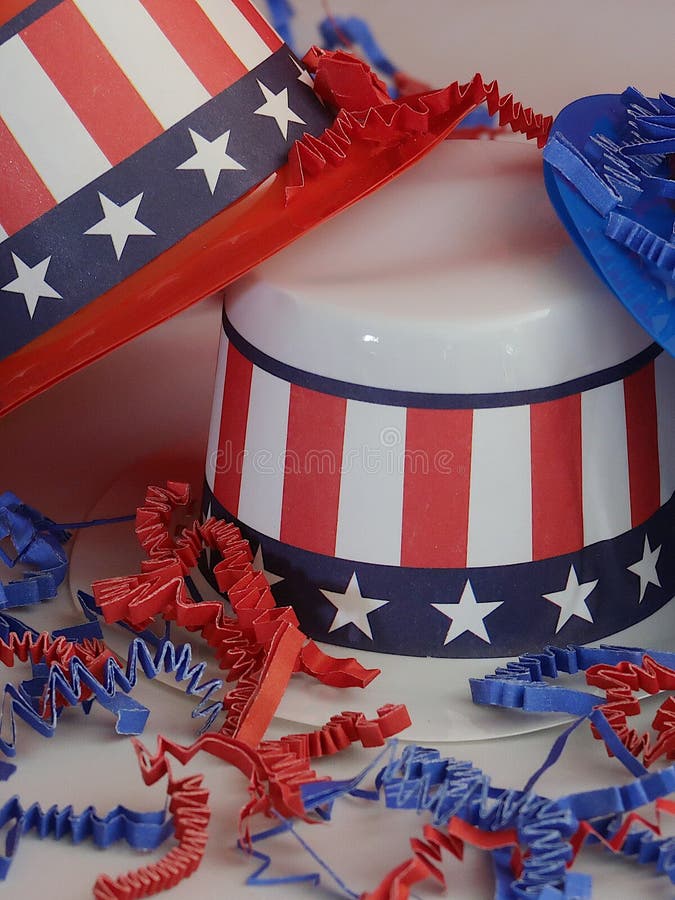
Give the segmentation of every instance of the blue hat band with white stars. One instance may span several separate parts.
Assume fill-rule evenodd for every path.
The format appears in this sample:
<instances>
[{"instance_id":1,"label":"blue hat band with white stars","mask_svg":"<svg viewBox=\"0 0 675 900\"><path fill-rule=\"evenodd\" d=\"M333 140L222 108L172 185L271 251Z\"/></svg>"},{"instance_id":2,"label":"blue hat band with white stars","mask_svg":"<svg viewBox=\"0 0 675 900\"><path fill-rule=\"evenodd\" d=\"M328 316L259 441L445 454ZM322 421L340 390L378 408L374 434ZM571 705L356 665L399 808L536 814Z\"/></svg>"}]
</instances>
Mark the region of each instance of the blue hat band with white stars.
<instances>
[{"instance_id":1,"label":"blue hat band with white stars","mask_svg":"<svg viewBox=\"0 0 675 900\"><path fill-rule=\"evenodd\" d=\"M600 542L578 552L546 560L505 566L457 569L421 568L378 565L313 553L264 536L233 517L220 505L206 484L203 511L235 522L253 545L256 566L265 572L278 605L292 605L304 632L316 640L353 649L422 657L473 658L514 656L547 643L587 643L600 640L649 618L671 600L675 590L675 498L668 501L646 524L614 539ZM207 576L220 559L214 554L202 562Z\"/></svg>"},{"instance_id":2,"label":"blue hat band with white stars","mask_svg":"<svg viewBox=\"0 0 675 900\"><path fill-rule=\"evenodd\" d=\"M654 345L619 364L563 384L512 393L452 395L387 390L327 378L270 357L246 341L224 315L206 468L205 513L235 521L256 548L258 568L265 569L279 603L292 605L306 634L328 643L395 654L468 658L511 656L548 641L582 643L606 638L650 617L675 595L673 548L675 524L675 361Z\"/></svg>"},{"instance_id":3,"label":"blue hat band with white stars","mask_svg":"<svg viewBox=\"0 0 675 900\"><path fill-rule=\"evenodd\" d=\"M313 93L311 77L251 6L252 24L231 0L218 4L185 4L165 15L158 8L151 16L141 4L96 3L91 0L39 0L0 28L0 83L13 86L0 95L0 362L134 275L284 166L293 143L306 132L319 136L333 118ZM200 39L219 51L208 56L197 51Z\"/></svg>"}]
</instances>

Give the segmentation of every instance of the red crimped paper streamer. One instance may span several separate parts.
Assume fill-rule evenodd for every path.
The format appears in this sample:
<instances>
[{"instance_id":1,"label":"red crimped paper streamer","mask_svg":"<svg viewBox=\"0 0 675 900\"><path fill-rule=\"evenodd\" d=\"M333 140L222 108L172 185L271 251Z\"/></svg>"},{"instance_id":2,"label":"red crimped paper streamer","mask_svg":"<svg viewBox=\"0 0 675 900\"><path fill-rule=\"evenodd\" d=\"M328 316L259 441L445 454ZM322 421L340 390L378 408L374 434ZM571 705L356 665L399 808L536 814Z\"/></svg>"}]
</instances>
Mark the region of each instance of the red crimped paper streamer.
<instances>
[{"instance_id":1,"label":"red crimped paper streamer","mask_svg":"<svg viewBox=\"0 0 675 900\"><path fill-rule=\"evenodd\" d=\"M356 56L343 50L327 51L313 45L303 58L303 62L310 72L314 73L314 90L323 101L338 109L352 112L390 103L391 99L386 85L368 65Z\"/></svg>"},{"instance_id":2,"label":"red crimped paper streamer","mask_svg":"<svg viewBox=\"0 0 675 900\"><path fill-rule=\"evenodd\" d=\"M645 653L641 666L626 660L615 665L598 664L589 668L586 674L587 683L602 689L606 696L606 703L600 707L610 726L626 749L635 757L642 757L643 764L648 767L662 755L669 759L675 759L675 698L668 696L656 712L652 725L658 736L654 743L648 733L641 734L635 729L629 727L627 718L640 713L640 702L633 692L642 691L652 695L662 690L673 690L675 686L675 670L660 664ZM596 729L592 726L594 737L602 739Z\"/></svg>"},{"instance_id":3,"label":"red crimped paper streamer","mask_svg":"<svg viewBox=\"0 0 675 900\"><path fill-rule=\"evenodd\" d=\"M463 857L465 843L483 850L493 850L506 847L513 847L511 866L516 878L523 867L516 829L489 832L476 827L458 817L454 817L449 821L447 831L442 831L428 823L423 829L424 840L415 837L409 838L413 856L389 872L374 890L363 894L360 900L407 900L412 886L429 878L433 879L446 890L447 886L444 874L437 864L441 861L443 851L448 852L461 861Z\"/></svg>"},{"instance_id":4,"label":"red crimped paper streamer","mask_svg":"<svg viewBox=\"0 0 675 900\"><path fill-rule=\"evenodd\" d=\"M620 826L610 839L587 821L582 821L575 835L571 838L572 856L568 865L571 866L588 839L593 838L613 853L636 857L639 863L655 863L657 872L666 874L672 883L675 883L675 877L671 838L661 838L661 820L664 814L670 816L675 815L675 802L662 795L654 801L655 820L652 821L633 811L625 816ZM645 827L646 831L636 832L633 826L637 823Z\"/></svg>"},{"instance_id":5,"label":"red crimped paper streamer","mask_svg":"<svg viewBox=\"0 0 675 900\"><path fill-rule=\"evenodd\" d=\"M318 758L334 754L357 742L368 748L382 746L387 739L399 733L410 725L410 719L406 706L389 704L378 709L376 719L367 720L363 713L346 711L333 716L322 728L310 733L292 734L277 741L263 742L259 748L261 754L275 753L280 750L287 751L299 757Z\"/></svg>"},{"instance_id":6,"label":"red crimped paper streamer","mask_svg":"<svg viewBox=\"0 0 675 900\"><path fill-rule=\"evenodd\" d=\"M150 755L139 741L134 741L145 782L151 784L168 772L170 789L172 785L168 754L184 764L203 751L237 767L248 779L251 799L240 811L240 832L250 847L249 818L258 813L308 819L301 796L300 785L319 780L309 760L339 752L358 741L365 747L376 747L411 724L406 707L399 705L382 706L373 720L358 712L346 712L333 716L322 728L308 734L294 734L276 741L261 741L293 671L303 671L332 686L366 685L378 672L365 669L354 659L338 660L324 653L301 632L291 607L277 607L264 574L253 570L251 548L234 524L212 519L180 529L174 538L170 529L177 511L190 505L189 485L169 481L165 487L150 487L137 516L137 535L148 556L139 575L94 583L94 596L106 621L124 620L135 627L144 626L158 614L202 635L215 652L220 666L229 669L229 680L237 679L237 686L225 696L226 720L219 732L203 734L190 746L182 746L160 735L155 755ZM205 791L194 822L175 831L181 843L161 861L114 880L104 875L97 882L95 894L102 899L142 897L171 886L192 873L200 863L206 839L208 814ZM205 547L219 551L223 560L213 569L219 588L227 593L235 617L226 616L222 602L194 602L187 592L184 579ZM201 789L201 780L177 782L179 788L186 784ZM184 812L179 802L173 815Z\"/></svg>"},{"instance_id":7,"label":"red crimped paper streamer","mask_svg":"<svg viewBox=\"0 0 675 900\"><path fill-rule=\"evenodd\" d=\"M388 705L378 709L376 719L367 719L362 713L346 712L334 716L320 729L308 734L295 734L277 740L261 742L258 748L220 732L202 734L191 746L181 745L162 736L158 737L156 753L152 756L138 739L132 739L143 766L143 776L147 784L152 784L167 772L169 754L184 765L200 752L205 752L233 765L249 779L249 789L252 799L240 812L240 827L245 840L249 843L248 819L259 812L271 817L278 813L287 818L296 817L309 821L300 793L300 786L308 782L322 780L310 766L310 760L337 753L360 741L364 747L382 746L386 740L411 724L406 708L400 705Z\"/></svg>"},{"instance_id":8,"label":"red crimped paper streamer","mask_svg":"<svg viewBox=\"0 0 675 900\"><path fill-rule=\"evenodd\" d=\"M570 841L573 852L570 864L574 861L589 837L593 837L601 844L614 853L620 853L635 822L643 825L655 835L659 835L661 831L658 822L661 810L673 813L673 806L672 801L665 801L660 797L655 804L657 815L657 822L653 823L638 813L633 812L628 814L615 834L609 839L595 829L589 821L582 821L579 828ZM663 802L668 803L666 807L660 806Z\"/></svg>"},{"instance_id":9,"label":"red crimped paper streamer","mask_svg":"<svg viewBox=\"0 0 675 900\"><path fill-rule=\"evenodd\" d=\"M167 796L170 800L169 809L173 817L174 834L179 846L173 848L159 861L116 878L106 875L99 876L94 887L94 896L99 900L132 900L153 895L176 885L198 868L204 855L208 834L208 825L211 813L208 805L209 793L203 786L203 776L195 775L174 781L168 760L164 759L161 767L153 768L145 754L139 752L138 756L141 773L146 784L151 784L164 774L168 774Z\"/></svg>"},{"instance_id":10,"label":"red crimped paper streamer","mask_svg":"<svg viewBox=\"0 0 675 900\"><path fill-rule=\"evenodd\" d=\"M297 662L296 671L304 673L316 679L322 684L339 688L353 687L360 665L354 657L344 658L332 657L321 650L313 640L309 640L302 648ZM361 686L366 687L376 676L379 670L364 670L371 674Z\"/></svg>"},{"instance_id":11,"label":"red crimped paper streamer","mask_svg":"<svg viewBox=\"0 0 675 900\"><path fill-rule=\"evenodd\" d=\"M27 631L21 638L15 634L11 634L9 642L0 638L0 663L9 667L13 667L15 659L26 663L29 657L33 663L43 662L49 665L54 663L66 668L71 659L77 656L88 665L95 660L102 656L106 658L112 655L102 641L88 639L80 643L71 642L62 636L53 639L48 632L43 632L37 635Z\"/></svg>"},{"instance_id":12,"label":"red crimped paper streamer","mask_svg":"<svg viewBox=\"0 0 675 900\"><path fill-rule=\"evenodd\" d=\"M144 573L153 571L152 561L168 565L176 555L180 560L182 576L194 567L204 545L218 550L224 559L213 569L220 589L226 591L237 616L237 623L249 637L256 640L275 631L277 622L283 620L297 626L297 619L291 607L277 607L263 574L253 570L250 546L235 525L211 518L201 525L195 523L182 531L178 540L174 540L169 533L169 524L175 508L190 504L190 486L169 481L166 488L149 487L145 505L138 510L136 531L142 546L150 559L142 565ZM367 686L380 671L376 669L365 669L353 658L336 658L325 653L311 640L302 649L296 668L327 685L342 687ZM221 603L193 603L184 590L179 597L181 604L179 623L190 630L204 630L203 636L216 652L217 658L230 658L228 652L233 649L232 621L224 617ZM233 668L233 679L239 677L236 659L221 666ZM166 594L158 604L166 601ZM255 590L259 595L255 600Z\"/></svg>"},{"instance_id":13,"label":"red crimped paper streamer","mask_svg":"<svg viewBox=\"0 0 675 900\"><path fill-rule=\"evenodd\" d=\"M406 97L412 95L429 92L433 90L432 86L413 77L402 71L397 71L393 77L394 84L401 97Z\"/></svg>"},{"instance_id":14,"label":"red crimped paper streamer","mask_svg":"<svg viewBox=\"0 0 675 900\"><path fill-rule=\"evenodd\" d=\"M95 598L107 622L123 620L136 627L145 627L158 613L191 631L198 631L213 649L220 668L229 669L228 680L237 680L237 686L225 696L226 719L222 732L255 746L262 739L294 671L302 671L327 684L338 686L365 686L378 674L378 670L366 670L354 659L339 660L324 653L300 631L294 611L289 607L277 607L265 576L253 568L250 546L234 524L212 519L182 529L174 540L170 533L170 522L176 511L190 504L190 487L184 483L168 482L165 488L153 486L148 489L145 504L137 513L137 532L141 545L148 555L140 575L97 582L92 585ZM203 548L218 550L223 560L213 569L220 591L226 591L235 616L227 616L221 602L194 602L187 592L184 577L196 563Z\"/></svg>"},{"instance_id":15,"label":"red crimped paper streamer","mask_svg":"<svg viewBox=\"0 0 675 900\"><path fill-rule=\"evenodd\" d=\"M297 196L308 180L341 165L349 159L356 162L358 157L401 145L405 141L450 131L470 112L485 102L490 115L499 114L499 124L536 141L541 149L546 143L552 122L552 116L544 116L514 100L512 93L502 94L496 81L486 82L478 73L466 85L455 82L444 88L406 97L394 102L386 94L386 88L365 63L342 51L322 51L314 48L304 59L305 64L315 72L315 89L321 98L340 109L334 122L319 138L306 133L293 147L289 157L289 179L286 189L287 202ZM368 160L362 159L359 163L366 165Z\"/></svg>"},{"instance_id":16,"label":"red crimped paper streamer","mask_svg":"<svg viewBox=\"0 0 675 900\"><path fill-rule=\"evenodd\" d=\"M71 660L77 656L98 680L101 675L107 659L117 657L98 639L88 639L79 643L69 641L63 635L53 639L47 631L36 635L27 631L21 638L15 634L11 634L9 642L0 638L0 663L8 667L13 667L15 660L26 663L29 657L34 664L42 662L48 665L57 664L67 677ZM53 716L52 703L45 693L41 715L44 719ZM57 690L53 698L59 708L70 705L69 701ZM82 684L79 702L87 701L92 695L91 689Z\"/></svg>"}]
</instances>

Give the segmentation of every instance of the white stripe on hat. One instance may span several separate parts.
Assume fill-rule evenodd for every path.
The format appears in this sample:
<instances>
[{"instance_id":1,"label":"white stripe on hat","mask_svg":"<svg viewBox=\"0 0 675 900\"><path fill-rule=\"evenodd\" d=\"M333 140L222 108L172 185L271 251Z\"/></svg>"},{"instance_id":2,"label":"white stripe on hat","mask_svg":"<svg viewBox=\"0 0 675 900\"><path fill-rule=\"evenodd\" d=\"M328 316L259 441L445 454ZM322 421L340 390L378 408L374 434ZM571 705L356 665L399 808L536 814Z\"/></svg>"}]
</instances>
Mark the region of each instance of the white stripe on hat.
<instances>
[{"instance_id":1,"label":"white stripe on hat","mask_svg":"<svg viewBox=\"0 0 675 900\"><path fill-rule=\"evenodd\" d=\"M98 36L162 125L168 128L210 99L209 94L139 0L73 0Z\"/></svg>"},{"instance_id":2,"label":"white stripe on hat","mask_svg":"<svg viewBox=\"0 0 675 900\"><path fill-rule=\"evenodd\" d=\"M215 486L215 473L220 441L220 430L228 348L229 340L224 331L221 331L217 363L215 377L214 394L207 448L205 475L207 483L213 492Z\"/></svg>"},{"instance_id":3,"label":"white stripe on hat","mask_svg":"<svg viewBox=\"0 0 675 900\"><path fill-rule=\"evenodd\" d=\"M254 529L278 540L280 533L284 479L284 464L288 423L290 392L290 383L254 366L252 372L245 447L238 512L238 518Z\"/></svg>"},{"instance_id":4,"label":"white stripe on hat","mask_svg":"<svg viewBox=\"0 0 675 900\"><path fill-rule=\"evenodd\" d=\"M272 52L263 39L248 21L241 11L229 0L197 0L199 5L215 27L244 65L250 70L254 68L269 56Z\"/></svg>"},{"instance_id":5,"label":"white stripe on hat","mask_svg":"<svg viewBox=\"0 0 675 900\"><path fill-rule=\"evenodd\" d=\"M662 504L669 500L675 489L675 394L673 390L675 361L667 352L662 352L654 362L658 429L658 440L661 494L660 499Z\"/></svg>"},{"instance_id":6,"label":"white stripe on hat","mask_svg":"<svg viewBox=\"0 0 675 900\"><path fill-rule=\"evenodd\" d=\"M49 190L58 201L64 199L109 169L110 163L20 37L16 35L0 46L0 113L14 137Z\"/></svg>"},{"instance_id":7,"label":"white stripe on hat","mask_svg":"<svg viewBox=\"0 0 675 900\"><path fill-rule=\"evenodd\" d=\"M507 564L532 560L532 505L530 427L530 407L525 405L502 408L478 409L474 411L472 445L467 556L467 566L479 566Z\"/></svg>"},{"instance_id":8,"label":"white stripe on hat","mask_svg":"<svg viewBox=\"0 0 675 900\"><path fill-rule=\"evenodd\" d=\"M406 416L406 409L353 400L349 400L347 404L344 439L335 556L356 560L366 560L373 563L400 565Z\"/></svg>"},{"instance_id":9,"label":"white stripe on hat","mask_svg":"<svg viewBox=\"0 0 675 900\"><path fill-rule=\"evenodd\" d=\"M631 529L631 513L624 390L624 381L618 381L582 393L582 466L584 533L584 544L587 545L619 535Z\"/></svg>"},{"instance_id":10,"label":"white stripe on hat","mask_svg":"<svg viewBox=\"0 0 675 900\"><path fill-rule=\"evenodd\" d=\"M1 224L0 225L0 243L5 240L8 236L8 234Z\"/></svg>"}]
</instances>

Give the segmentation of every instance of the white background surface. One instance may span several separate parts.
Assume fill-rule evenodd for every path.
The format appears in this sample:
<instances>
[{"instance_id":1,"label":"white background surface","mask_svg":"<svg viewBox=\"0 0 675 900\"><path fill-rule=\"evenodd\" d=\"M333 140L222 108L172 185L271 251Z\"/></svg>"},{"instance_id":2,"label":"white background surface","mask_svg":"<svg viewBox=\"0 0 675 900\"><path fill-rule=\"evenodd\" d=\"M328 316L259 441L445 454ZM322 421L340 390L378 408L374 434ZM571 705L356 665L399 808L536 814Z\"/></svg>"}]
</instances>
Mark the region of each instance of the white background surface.
<instances>
[{"instance_id":1,"label":"white background surface","mask_svg":"<svg viewBox=\"0 0 675 900\"><path fill-rule=\"evenodd\" d=\"M60 521L83 517L121 471L147 454L194 454L205 443L218 332L219 302L210 300L130 344L0 421L0 483ZM675 14L671 0L640 5L599 0L538 3L528 0L483 3L382 0L363 3L333 0L333 12L366 14L388 55L411 74L435 84L468 77L478 69L541 111L554 113L568 101L589 92L618 92L631 82L646 92L675 92L672 76L672 39ZM50 744L18 723L19 772L0 792L0 797L19 793L24 803L95 805L102 813L118 803L149 809L162 805L162 784L151 790L142 788L129 742L112 735L110 717L102 711L83 721L78 711L67 712ZM422 822L402 813L383 816L380 807L349 802L338 808L333 826L302 831L357 893L375 886L387 869L409 856L408 836L419 832ZM24 838L3 890L11 897L87 898L97 872L119 874L151 860L120 847L102 855L88 843L76 848L28 836ZM191 769L205 772L211 790L213 814L206 860L197 874L173 891L172 897L246 897L266 889L243 886L251 865L232 848L236 837L236 811L247 799L242 776L203 757ZM441 747L441 752L472 760L491 774L496 785L520 787L545 755L554 732L537 736ZM626 780L619 767L582 728L561 763L539 786L552 795ZM578 870L595 873L595 897L642 895L646 898L671 897L671 886L648 867L640 868L591 852L578 862ZM186 743L193 737L189 700L169 688L144 684L137 695L153 710L145 739L151 745L160 730ZM478 853L467 852L467 862L445 861L455 898L491 897L490 869ZM323 16L321 3L298 0L298 45L312 38L312 24ZM285 844L277 851L274 874L313 870L310 863ZM321 768L333 775L354 774L372 755L353 750ZM65 596L43 616L66 623L71 611ZM312 889L292 886L276 890L276 900L312 895ZM294 730L288 723L274 723L273 737ZM315 895L333 896L329 878ZM418 896L439 896L433 885ZM362 708L373 713L365 693Z\"/></svg>"}]
</instances>

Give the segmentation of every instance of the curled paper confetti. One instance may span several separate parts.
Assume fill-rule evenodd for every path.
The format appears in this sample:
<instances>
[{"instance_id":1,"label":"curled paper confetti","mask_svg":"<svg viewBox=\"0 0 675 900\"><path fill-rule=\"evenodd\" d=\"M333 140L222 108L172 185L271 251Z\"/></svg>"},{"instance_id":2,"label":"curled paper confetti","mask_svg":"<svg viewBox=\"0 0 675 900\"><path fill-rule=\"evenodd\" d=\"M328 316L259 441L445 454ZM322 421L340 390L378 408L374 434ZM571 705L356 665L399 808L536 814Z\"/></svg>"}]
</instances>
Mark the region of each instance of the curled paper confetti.
<instances>
[{"instance_id":1,"label":"curled paper confetti","mask_svg":"<svg viewBox=\"0 0 675 900\"><path fill-rule=\"evenodd\" d=\"M3 705L0 711L0 730L9 729L9 741L0 737L0 751L12 757L16 752L16 719L17 715L41 735L49 737L54 733L60 712L64 706L82 704L87 712L93 695L104 706L117 716L119 731L142 727L149 711L133 699L108 696L100 687L95 674L112 655L101 642L86 640L81 643L69 641L63 636L54 638L47 633L38 633L10 617L0 617L0 663L11 667L16 659L25 662L30 659L33 666L34 678L19 685L5 684L3 690ZM9 716L9 728L4 721L5 715Z\"/></svg>"},{"instance_id":2,"label":"curled paper confetti","mask_svg":"<svg viewBox=\"0 0 675 900\"><path fill-rule=\"evenodd\" d=\"M660 839L658 821L653 823L634 811L655 801L657 815L674 812L675 804L666 798L675 788L675 767L641 777L624 785L574 793L552 800L528 790L521 791L495 788L489 777L470 762L444 758L434 749L408 746L396 757L394 744L390 762L376 775L376 792L357 789L368 770L349 781L330 784L308 784L301 789L307 810L321 804L330 808L337 798L350 794L373 800L382 794L389 809L413 809L432 818L423 828L423 838L411 838L412 856L391 870L374 890L361 896L370 900L406 900L413 885L429 877L444 886L444 876L438 865L444 851L461 860L465 843L491 852L496 875L495 898L539 897L554 898L590 898L590 877L569 870L585 841L602 844L612 851L656 865L657 870L675 879L675 866L671 858L674 839ZM636 821L647 827L639 833L631 829Z\"/></svg>"},{"instance_id":3,"label":"curled paper confetti","mask_svg":"<svg viewBox=\"0 0 675 900\"><path fill-rule=\"evenodd\" d=\"M249 844L249 819L257 814L307 818L301 794L304 784L323 780L310 768L310 759L334 754L359 741L366 747L383 746L387 738L399 732L409 724L407 712L401 705L379 708L377 718L369 720L361 713L345 712L334 717L322 728L310 734L291 735L279 740L265 741L255 747L222 731L203 734L191 745L183 746L162 736L158 738L156 754L151 755L138 740L134 739L137 750L144 760L144 777L155 780L164 773L168 754L184 764L201 752L205 752L235 766L249 779L249 789L252 799L240 812L240 825L245 844Z\"/></svg>"},{"instance_id":4,"label":"curled paper confetti","mask_svg":"<svg viewBox=\"0 0 675 900\"><path fill-rule=\"evenodd\" d=\"M608 743L610 730L630 756L641 758L647 768L659 757L675 758L675 703L672 697L667 697L657 711L652 724L656 734L656 741L628 726L628 717L640 713L640 704L635 691L651 694L675 688L675 653L634 648L570 646L566 648L547 647L541 654L526 654L484 678L470 680L472 696L475 703L542 712L565 712L591 718L593 735L605 741L611 754L618 755L626 765L629 758L620 752L615 742ZM585 670L588 684L602 690L604 695L553 685L543 679L556 679L560 673L573 674ZM629 769L636 774L644 770L630 764Z\"/></svg>"},{"instance_id":5,"label":"curled paper confetti","mask_svg":"<svg viewBox=\"0 0 675 900\"><path fill-rule=\"evenodd\" d=\"M263 575L252 570L250 548L234 526L212 520L182 529L174 539L169 526L178 508L189 505L189 487L169 482L166 488L149 488L145 506L138 510L137 531L148 556L140 577L103 581L94 587L101 606L90 595L79 594L86 622L51 634L39 633L10 616L0 616L0 661L11 667L15 659L32 662L32 679L7 687L12 741L1 744L7 754L15 753L15 712L45 736L52 735L63 707L79 703L87 713L95 700L117 715L117 733L140 733L149 711L127 696L137 684L140 670L151 680L164 670L200 699L192 717L204 717L207 731L224 705L213 697L224 686L219 679L203 682L205 664L193 665L190 645L175 646L169 638L171 620L201 633L239 684L225 699L227 718L220 732L206 732L187 748L160 736L154 757L137 741L135 745L143 779L150 785L166 774L171 822L156 814L138 814L121 807L100 818L92 807L77 815L70 807L43 812L38 803L25 808L16 797L2 809L3 824L9 826L4 878L22 833L33 828L41 836L70 834L79 841L92 832L102 848L123 836L135 847L155 848L172 830L178 842L160 861L118 877L100 876L93 891L98 900L147 896L172 886L198 869L204 851L209 817L208 796L200 774L179 780L172 778L169 755L184 763L203 750L237 767L248 777L251 799L241 811L240 825L243 842L250 845L249 818L258 813L306 817L299 790L303 783L318 780L309 761L339 752L357 741L366 747L380 746L411 723L405 707L388 705L379 709L374 719L352 711L333 716L321 729L272 741L260 741L286 683L295 670L334 686L366 685L378 672L364 669L353 659L341 660L326 655L300 632L291 609L276 609ZM204 546L223 556L215 571L221 589L226 590L235 615L227 618L222 603L196 602L186 591L189 574ZM134 632L124 668L102 642L98 615L119 621ZM158 614L168 620L164 638L142 628ZM13 767L3 764L0 776L9 777Z\"/></svg>"},{"instance_id":6,"label":"curled paper confetti","mask_svg":"<svg viewBox=\"0 0 675 900\"><path fill-rule=\"evenodd\" d=\"M88 622L52 635L37 633L10 616L0 617L0 661L10 666L16 658L33 663L33 678L8 692L21 706L23 718L42 713L41 727L53 731L59 711L67 704L100 702L119 714L118 731L127 731L140 710L124 706L141 670L151 679L161 670L174 673L200 701L192 715L204 717L210 729L221 707L214 694L223 688L218 679L202 683L204 665L192 666L190 646L173 646L168 623L164 638L142 629L156 616L202 635L237 685L225 698L226 720L219 731L206 731L187 747L160 735L154 754L134 740L143 779L149 785L166 776L176 845L158 862L118 877L100 875L93 893L101 900L148 896L173 885L197 870L205 849L210 811L202 775L173 779L170 757L185 764L203 751L237 767L248 780L250 799L240 811L240 846L261 862L249 883L279 883L266 875L270 857L254 848L281 828L291 832L328 876L349 896L357 896L294 830L293 820L326 821L336 800L347 794L373 799L382 794L389 809L415 809L430 816L420 836L411 838L411 856L393 868L365 898L405 900L414 884L428 878L444 884L440 862L445 852L461 859L466 843L490 852L495 873L497 897L589 898L590 878L568 870L584 843L599 844L665 873L675 883L674 840L660 836L658 817L675 809L666 796L675 790L675 766L650 775L632 754L641 754L645 764L672 751L671 709L667 702L656 717L657 742L628 728L627 716L636 710L634 690L653 692L675 686L675 655L622 648L550 647L539 654L527 654L488 677L471 682L475 700L526 709L563 709L583 717L555 741L546 760L521 791L493 787L489 777L470 763L442 758L437 751L409 746L378 772L375 792L360 787L368 771L346 782L319 778L310 761L342 751L354 743L376 748L410 724L404 706L382 706L374 719L352 711L333 716L321 729L272 741L261 740L281 692L294 672L304 672L334 686L365 684L377 673L326 655L300 632L291 610L276 607L262 573L253 571L251 550L234 525L209 519L172 533L171 522L190 501L188 486L170 482L163 488L151 487L137 517L137 533L147 556L140 575L100 582L94 588L97 603L86 595L80 597ZM99 818L91 808L82 813L22 805L15 797L0 813L12 836L3 865L6 874L20 834L32 828L42 835L73 833L80 840L92 830L101 846L125 836L133 846L155 846L171 832L171 823L157 814L137 814L120 807ZM533 792L534 782L557 760L571 731L586 717L614 755L639 776L628 784L549 799ZM228 616L222 603L196 602L185 585L204 548L218 552L223 559L214 569L219 588L227 593L234 615ZM134 629L126 669L103 647L96 615ZM585 669L590 686L604 691L604 695L552 685L548 680ZM252 835L250 822L259 813L282 822L262 835ZM636 811L653 801L656 805L656 823ZM293 881L316 881L316 873L288 876Z\"/></svg>"},{"instance_id":7,"label":"curled paper confetti","mask_svg":"<svg viewBox=\"0 0 675 900\"><path fill-rule=\"evenodd\" d=\"M169 522L174 511L189 504L189 485L169 482L165 488L151 487L137 517L137 535L148 556L140 575L97 582L92 586L95 600L107 622L123 620L136 627L144 627L154 616L159 615L201 635L214 652L221 668L230 670L228 678L238 683L225 697L226 720L223 733L255 746L262 738L293 672L303 671L331 685L365 686L376 676L378 670L366 670L353 659L338 660L325 654L299 631L296 615L290 607L277 607L264 575L253 569L251 549L235 525L213 519L184 528L175 540L169 533ZM196 564L203 549L216 550L223 559L213 570L219 589L226 592L235 616L227 616L221 602L195 602L187 591L184 578Z\"/></svg>"},{"instance_id":8,"label":"curled paper confetti","mask_svg":"<svg viewBox=\"0 0 675 900\"><path fill-rule=\"evenodd\" d=\"M146 784L154 784L162 775L167 775L167 792L168 806L173 818L173 832L178 843L160 861L115 878L105 875L99 876L94 887L94 897L98 900L124 900L149 896L174 886L193 873L199 867L205 851L210 817L209 795L203 784L203 778L200 774L174 780L168 760L164 759L161 767L153 766L137 745L137 754L142 776Z\"/></svg>"},{"instance_id":9,"label":"curled paper confetti","mask_svg":"<svg viewBox=\"0 0 675 900\"><path fill-rule=\"evenodd\" d=\"M108 659L97 680L111 696L119 689L129 694L137 683L139 665L147 679L152 680L162 673L174 674L177 684L185 683L185 694L201 698L192 713L192 718L206 718L200 730L208 730L222 710L222 702L213 698L223 689L223 683L219 678L204 682L203 677L206 667L205 663L192 664L192 649L189 643L175 645L168 636L160 637L147 630L137 635L130 643L125 654L127 660L125 671L114 658ZM93 598L80 592L80 598L83 608L95 609Z\"/></svg>"},{"instance_id":10,"label":"curled paper confetti","mask_svg":"<svg viewBox=\"0 0 675 900\"><path fill-rule=\"evenodd\" d=\"M66 574L68 562L63 546L70 537L69 533L23 502L11 492L0 493L0 539L8 539L14 551L12 557L0 547L0 562L10 568L20 565L32 569L24 574L22 580L0 585L0 610L37 603L54 598Z\"/></svg>"},{"instance_id":11,"label":"curled paper confetti","mask_svg":"<svg viewBox=\"0 0 675 900\"><path fill-rule=\"evenodd\" d=\"M621 94L582 98L569 105L556 119L544 155L547 186L551 200L563 223L593 267L642 326L667 350L675 353L675 317L671 302L675 294L675 217L672 206L675 190L670 162L675 151L675 98L663 94L658 98L647 98L634 88L629 88Z\"/></svg>"},{"instance_id":12,"label":"curled paper confetti","mask_svg":"<svg viewBox=\"0 0 675 900\"><path fill-rule=\"evenodd\" d=\"M98 815L94 807L88 807L77 814L70 805L60 809L54 805L44 811L38 802L25 807L17 797L13 797L0 806L0 827L6 830L5 853L0 859L0 881L5 879L19 847L21 836L33 830L41 840L52 836L56 841L68 836L75 845L89 838L99 847L105 849L120 840L126 841L130 847L140 850L155 850L173 833L173 821L166 816L165 810L140 813L119 805L104 815Z\"/></svg>"}]
</instances>

